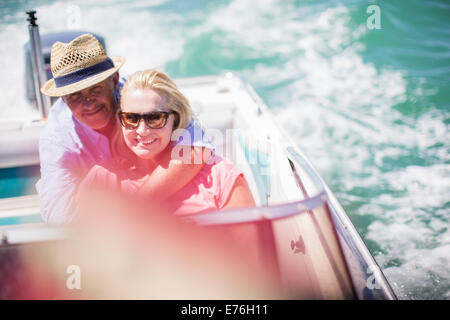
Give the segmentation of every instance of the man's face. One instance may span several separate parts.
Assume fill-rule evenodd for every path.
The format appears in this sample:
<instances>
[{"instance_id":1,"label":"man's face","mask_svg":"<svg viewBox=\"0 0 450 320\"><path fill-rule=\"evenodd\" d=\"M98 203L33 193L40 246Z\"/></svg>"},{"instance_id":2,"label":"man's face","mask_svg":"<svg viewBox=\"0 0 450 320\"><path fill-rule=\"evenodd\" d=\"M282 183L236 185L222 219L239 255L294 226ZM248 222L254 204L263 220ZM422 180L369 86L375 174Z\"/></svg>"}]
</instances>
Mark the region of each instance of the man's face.
<instances>
[{"instance_id":1,"label":"man's face","mask_svg":"<svg viewBox=\"0 0 450 320\"><path fill-rule=\"evenodd\" d=\"M74 93L64 96L63 99L69 107L76 119L88 126L94 130L102 130L110 123L114 116L116 108L115 93L118 83L118 73L115 73L114 75L101 82L90 87Z\"/></svg>"}]
</instances>

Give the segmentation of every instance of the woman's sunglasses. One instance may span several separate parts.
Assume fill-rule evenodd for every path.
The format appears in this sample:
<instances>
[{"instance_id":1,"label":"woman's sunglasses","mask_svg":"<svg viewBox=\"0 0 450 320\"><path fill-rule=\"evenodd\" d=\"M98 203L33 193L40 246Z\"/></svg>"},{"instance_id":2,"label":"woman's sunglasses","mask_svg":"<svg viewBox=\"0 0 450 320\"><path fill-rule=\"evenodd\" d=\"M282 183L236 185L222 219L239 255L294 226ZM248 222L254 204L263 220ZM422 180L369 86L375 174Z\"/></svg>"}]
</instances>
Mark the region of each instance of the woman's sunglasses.
<instances>
[{"instance_id":1,"label":"woman's sunglasses","mask_svg":"<svg viewBox=\"0 0 450 320\"><path fill-rule=\"evenodd\" d=\"M125 112L119 112L118 115L121 125L128 129L136 129L139 125L141 120L144 120L146 126L150 128L155 129L163 128L166 124L168 118L170 114L177 114L174 110L169 112L152 112L144 114L133 113Z\"/></svg>"}]
</instances>

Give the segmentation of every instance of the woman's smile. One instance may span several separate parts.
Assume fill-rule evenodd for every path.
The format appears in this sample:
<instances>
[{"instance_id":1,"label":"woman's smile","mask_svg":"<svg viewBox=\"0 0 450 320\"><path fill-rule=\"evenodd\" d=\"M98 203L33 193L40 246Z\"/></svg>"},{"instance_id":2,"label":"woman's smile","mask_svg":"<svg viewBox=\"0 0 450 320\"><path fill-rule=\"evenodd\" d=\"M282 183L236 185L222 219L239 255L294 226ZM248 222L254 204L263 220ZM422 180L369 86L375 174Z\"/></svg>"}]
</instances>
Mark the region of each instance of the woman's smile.
<instances>
[{"instance_id":1,"label":"woman's smile","mask_svg":"<svg viewBox=\"0 0 450 320\"><path fill-rule=\"evenodd\" d=\"M157 140L157 138L153 138L141 137L135 139L137 143L145 146L146 147L152 146Z\"/></svg>"}]
</instances>

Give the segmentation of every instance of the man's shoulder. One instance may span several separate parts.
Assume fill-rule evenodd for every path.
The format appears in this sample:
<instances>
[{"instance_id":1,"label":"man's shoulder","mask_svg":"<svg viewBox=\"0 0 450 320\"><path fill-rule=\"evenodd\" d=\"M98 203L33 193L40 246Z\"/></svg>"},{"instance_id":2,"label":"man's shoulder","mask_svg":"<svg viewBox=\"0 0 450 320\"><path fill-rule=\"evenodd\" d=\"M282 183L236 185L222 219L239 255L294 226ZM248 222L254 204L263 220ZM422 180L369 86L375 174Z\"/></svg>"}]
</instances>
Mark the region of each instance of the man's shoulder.
<instances>
[{"instance_id":1,"label":"man's shoulder","mask_svg":"<svg viewBox=\"0 0 450 320\"><path fill-rule=\"evenodd\" d=\"M50 129L54 129L68 125L73 126L73 120L72 113L66 103L60 98L52 105L50 109L49 114L44 127L47 128L47 132Z\"/></svg>"},{"instance_id":2,"label":"man's shoulder","mask_svg":"<svg viewBox=\"0 0 450 320\"><path fill-rule=\"evenodd\" d=\"M41 133L40 138L41 143L44 141L49 141L53 142L60 141L64 141L68 142L71 141L76 140L77 135L76 133L74 120L72 116L72 112L60 97L53 105L50 110L49 114L43 129Z\"/></svg>"}]
</instances>

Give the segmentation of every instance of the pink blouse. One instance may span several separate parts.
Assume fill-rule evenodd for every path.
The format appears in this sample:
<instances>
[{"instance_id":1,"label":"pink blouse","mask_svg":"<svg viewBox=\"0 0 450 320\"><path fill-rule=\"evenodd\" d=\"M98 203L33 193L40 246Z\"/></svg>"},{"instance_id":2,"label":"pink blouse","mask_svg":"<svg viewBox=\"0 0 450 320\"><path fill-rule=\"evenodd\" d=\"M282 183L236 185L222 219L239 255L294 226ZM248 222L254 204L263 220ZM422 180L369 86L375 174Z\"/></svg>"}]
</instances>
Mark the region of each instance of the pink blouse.
<instances>
[{"instance_id":1,"label":"pink blouse","mask_svg":"<svg viewBox=\"0 0 450 320\"><path fill-rule=\"evenodd\" d=\"M233 187L238 177L240 176L244 177L242 171L238 170L228 159L215 156L214 164L205 164L201 171L183 188L169 199L171 203L172 208L175 208L174 214L179 215L184 215L220 209L225 205L230 196Z\"/></svg>"},{"instance_id":2,"label":"pink blouse","mask_svg":"<svg viewBox=\"0 0 450 320\"><path fill-rule=\"evenodd\" d=\"M167 199L165 204L173 211L175 215L185 215L208 211L212 211L220 209L225 205L231 194L232 189L238 177L240 176L244 177L243 173L234 166L232 162L225 158L215 156L212 164L205 164L200 172L185 186L171 197ZM122 192L133 194L139 189L140 185L138 182L125 178L124 169L111 166L107 168L96 164L89 172L83 181L80 186L80 191L87 188L92 185L99 185L121 190Z\"/></svg>"}]
</instances>

